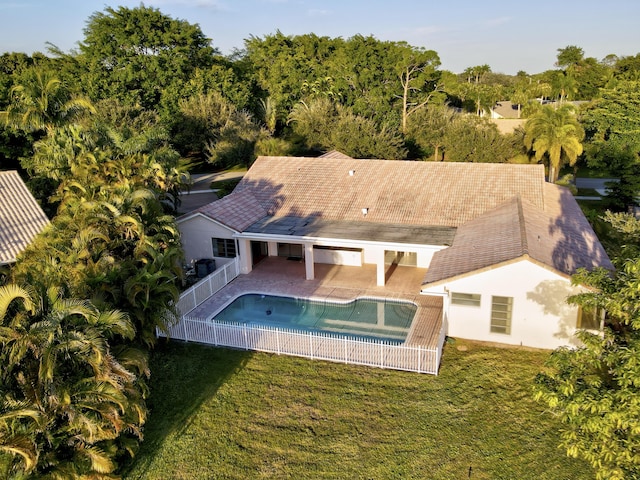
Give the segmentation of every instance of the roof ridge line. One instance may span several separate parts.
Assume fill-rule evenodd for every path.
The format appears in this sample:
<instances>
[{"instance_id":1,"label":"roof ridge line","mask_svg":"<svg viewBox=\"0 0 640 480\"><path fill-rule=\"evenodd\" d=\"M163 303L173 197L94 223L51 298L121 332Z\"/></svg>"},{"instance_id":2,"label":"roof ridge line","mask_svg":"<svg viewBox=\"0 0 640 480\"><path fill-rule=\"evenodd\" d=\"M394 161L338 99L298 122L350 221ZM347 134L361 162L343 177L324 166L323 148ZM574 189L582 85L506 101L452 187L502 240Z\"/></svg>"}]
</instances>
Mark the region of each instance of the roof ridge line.
<instances>
[{"instance_id":1,"label":"roof ridge line","mask_svg":"<svg viewBox=\"0 0 640 480\"><path fill-rule=\"evenodd\" d=\"M526 231L526 226L523 209L521 197L519 193L516 197L517 206L518 210L518 218L520 225L519 229L520 231L522 251L523 253L528 255L529 253Z\"/></svg>"}]
</instances>

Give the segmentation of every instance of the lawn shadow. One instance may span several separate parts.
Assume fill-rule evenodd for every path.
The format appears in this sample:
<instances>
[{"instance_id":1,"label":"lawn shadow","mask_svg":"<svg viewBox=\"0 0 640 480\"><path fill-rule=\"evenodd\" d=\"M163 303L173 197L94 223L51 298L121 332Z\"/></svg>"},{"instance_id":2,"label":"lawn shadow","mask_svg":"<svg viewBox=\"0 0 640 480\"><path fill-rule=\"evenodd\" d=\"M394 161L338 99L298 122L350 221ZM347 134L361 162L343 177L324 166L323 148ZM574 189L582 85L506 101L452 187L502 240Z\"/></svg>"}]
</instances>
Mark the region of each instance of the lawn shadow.
<instances>
[{"instance_id":1,"label":"lawn shadow","mask_svg":"<svg viewBox=\"0 0 640 480\"><path fill-rule=\"evenodd\" d=\"M147 400L149 414L144 429L144 439L135 457L124 465L120 473L126 478L144 478L148 469L162 449L163 443L174 434L179 433L188 428L192 421L193 414L198 411L202 404L215 395L228 379L243 368L252 356L251 352L178 341L161 339L152 354L150 361L151 374L150 387L151 392ZM126 475L134 469L138 472L135 477Z\"/></svg>"}]
</instances>

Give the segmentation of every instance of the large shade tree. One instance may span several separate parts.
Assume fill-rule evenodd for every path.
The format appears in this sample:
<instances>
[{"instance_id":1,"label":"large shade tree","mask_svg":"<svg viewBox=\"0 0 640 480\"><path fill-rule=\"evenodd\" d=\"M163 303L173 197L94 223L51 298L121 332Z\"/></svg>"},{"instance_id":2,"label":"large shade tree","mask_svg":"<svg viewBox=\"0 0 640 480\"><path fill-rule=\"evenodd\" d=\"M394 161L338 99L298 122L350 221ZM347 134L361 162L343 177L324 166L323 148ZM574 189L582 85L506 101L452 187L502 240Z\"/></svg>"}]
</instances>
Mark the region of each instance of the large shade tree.
<instances>
[{"instance_id":1,"label":"large shade tree","mask_svg":"<svg viewBox=\"0 0 640 480\"><path fill-rule=\"evenodd\" d=\"M436 97L443 101L444 97L441 92L442 86L438 84L439 77L437 69L441 63L436 51L413 48L407 45L399 63L396 67L402 88L402 118L401 129L403 133L407 133L407 121L409 117L423 108Z\"/></svg>"},{"instance_id":2,"label":"large shade tree","mask_svg":"<svg viewBox=\"0 0 640 480\"><path fill-rule=\"evenodd\" d=\"M289 116L289 122L292 128L294 139L303 151L317 153L336 149L352 157L361 158L405 159L407 153L402 137L396 130L388 127L380 127L372 120L355 114L351 108L340 105L327 98L318 98L307 102L301 102L293 108Z\"/></svg>"},{"instance_id":3,"label":"large shade tree","mask_svg":"<svg viewBox=\"0 0 640 480\"><path fill-rule=\"evenodd\" d=\"M586 147L587 161L590 166L607 170L620 181L608 186L608 196L612 207L616 210L626 210L635 204L640 193L640 81L620 81L615 88L602 89L600 97L587 106L584 110L581 119L586 131Z\"/></svg>"},{"instance_id":4,"label":"large shade tree","mask_svg":"<svg viewBox=\"0 0 640 480\"><path fill-rule=\"evenodd\" d=\"M120 7L116 8L108 7L102 12L95 12L87 22L84 39L80 44L81 61L85 64L86 72L83 81L88 94L94 101L106 98L115 98L129 105L139 104L147 109L158 106L164 91L169 86L186 82L197 68L207 68L213 64L214 57L217 53L199 27L183 20L173 19L155 8L141 5L134 8Z\"/></svg>"},{"instance_id":5,"label":"large shade tree","mask_svg":"<svg viewBox=\"0 0 640 480\"><path fill-rule=\"evenodd\" d=\"M547 406L562 421L561 444L569 456L585 459L594 467L597 479L618 480L638 478L640 474L640 347L640 253L638 241L640 237L640 222L629 215L607 215L621 241L613 260L618 269L613 276L609 271L581 272L574 279L575 283L592 287L591 291L569 298L570 302L581 306L584 312L594 314L606 311L603 335L582 330L578 335L583 345L574 349L562 348L553 352L546 364L546 369L536 377L536 398Z\"/></svg>"}]
</instances>

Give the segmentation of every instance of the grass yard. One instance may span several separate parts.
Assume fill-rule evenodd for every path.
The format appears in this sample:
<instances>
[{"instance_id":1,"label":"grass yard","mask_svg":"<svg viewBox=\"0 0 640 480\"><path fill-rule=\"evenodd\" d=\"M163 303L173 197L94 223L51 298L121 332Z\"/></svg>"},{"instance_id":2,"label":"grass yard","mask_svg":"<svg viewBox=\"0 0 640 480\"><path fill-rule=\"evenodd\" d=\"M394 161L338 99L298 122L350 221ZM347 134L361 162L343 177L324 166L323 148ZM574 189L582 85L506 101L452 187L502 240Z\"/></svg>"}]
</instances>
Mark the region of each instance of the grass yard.
<instances>
[{"instance_id":1,"label":"grass yard","mask_svg":"<svg viewBox=\"0 0 640 480\"><path fill-rule=\"evenodd\" d=\"M439 377L432 376L172 342L159 347L152 358L152 394L148 402L152 411L146 426L145 443L124 477L130 479L245 479L274 478L389 479L593 479L593 472L585 463L567 457L557 446L559 424L531 399L532 380L549 353L458 342L447 344ZM458 350L462 344L469 350Z\"/></svg>"}]
</instances>

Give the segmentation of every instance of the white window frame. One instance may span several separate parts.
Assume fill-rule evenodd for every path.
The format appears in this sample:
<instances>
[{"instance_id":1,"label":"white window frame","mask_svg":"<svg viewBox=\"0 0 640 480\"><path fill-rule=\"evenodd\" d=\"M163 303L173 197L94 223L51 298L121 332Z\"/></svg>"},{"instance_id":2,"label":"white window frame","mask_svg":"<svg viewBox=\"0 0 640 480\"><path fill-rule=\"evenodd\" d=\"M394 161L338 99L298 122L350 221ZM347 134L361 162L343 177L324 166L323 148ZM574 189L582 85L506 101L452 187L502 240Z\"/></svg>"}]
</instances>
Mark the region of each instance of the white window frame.
<instances>
[{"instance_id":1,"label":"white window frame","mask_svg":"<svg viewBox=\"0 0 640 480\"><path fill-rule=\"evenodd\" d=\"M454 305L476 307L481 307L481 294L470 293L462 292L451 292L451 304Z\"/></svg>"},{"instance_id":2,"label":"white window frame","mask_svg":"<svg viewBox=\"0 0 640 480\"><path fill-rule=\"evenodd\" d=\"M490 324L490 332L499 334L510 335L511 331L513 311L513 297L499 296L492 296Z\"/></svg>"}]
</instances>

